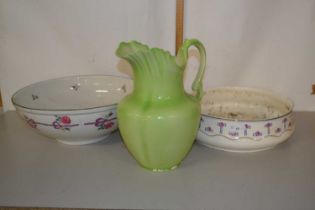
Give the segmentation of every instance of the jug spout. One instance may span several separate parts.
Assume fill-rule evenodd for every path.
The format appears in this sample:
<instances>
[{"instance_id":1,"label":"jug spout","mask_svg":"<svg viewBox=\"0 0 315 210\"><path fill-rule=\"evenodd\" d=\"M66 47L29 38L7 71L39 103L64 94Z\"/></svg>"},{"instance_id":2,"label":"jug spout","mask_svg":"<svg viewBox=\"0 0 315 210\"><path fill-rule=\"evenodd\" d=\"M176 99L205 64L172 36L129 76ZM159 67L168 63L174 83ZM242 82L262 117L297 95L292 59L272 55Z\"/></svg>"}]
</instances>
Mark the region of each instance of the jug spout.
<instances>
[{"instance_id":1,"label":"jug spout","mask_svg":"<svg viewBox=\"0 0 315 210\"><path fill-rule=\"evenodd\" d=\"M158 48L150 48L146 45L140 43L136 41L132 41L130 42L122 42L119 46L116 52L117 56L128 61L132 67L134 76L134 94L138 94L140 98L141 97L148 99L148 98L152 99L165 98L176 96L184 94L183 84L183 68L178 66L176 62L176 57L171 55L169 52Z\"/></svg>"},{"instance_id":2,"label":"jug spout","mask_svg":"<svg viewBox=\"0 0 315 210\"><path fill-rule=\"evenodd\" d=\"M116 51L116 55L121 58L125 59L131 64L133 64L133 60L137 60L136 59L134 56L138 53L144 52L148 51L148 47L136 41L133 41L129 42L121 42L117 50Z\"/></svg>"}]
</instances>

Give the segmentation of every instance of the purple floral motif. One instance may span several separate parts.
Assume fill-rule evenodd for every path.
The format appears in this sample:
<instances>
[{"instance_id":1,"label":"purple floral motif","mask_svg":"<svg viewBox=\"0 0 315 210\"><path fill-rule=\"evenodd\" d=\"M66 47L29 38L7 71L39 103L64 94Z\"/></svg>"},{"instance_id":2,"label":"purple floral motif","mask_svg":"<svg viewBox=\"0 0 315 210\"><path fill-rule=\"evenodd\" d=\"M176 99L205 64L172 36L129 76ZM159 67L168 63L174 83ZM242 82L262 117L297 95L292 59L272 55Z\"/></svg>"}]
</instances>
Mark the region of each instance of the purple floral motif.
<instances>
[{"instance_id":1,"label":"purple floral motif","mask_svg":"<svg viewBox=\"0 0 315 210\"><path fill-rule=\"evenodd\" d=\"M62 129L62 125L56 120L55 122L54 120L52 124L55 129Z\"/></svg>"},{"instance_id":2,"label":"purple floral motif","mask_svg":"<svg viewBox=\"0 0 315 210\"><path fill-rule=\"evenodd\" d=\"M251 125L247 124L244 124L245 129L244 130L244 136L247 136L248 134L247 130L250 129L251 129Z\"/></svg>"},{"instance_id":3,"label":"purple floral motif","mask_svg":"<svg viewBox=\"0 0 315 210\"><path fill-rule=\"evenodd\" d=\"M205 127L205 131L209 132L213 132L213 129L209 126L207 127Z\"/></svg>"},{"instance_id":4,"label":"purple floral motif","mask_svg":"<svg viewBox=\"0 0 315 210\"><path fill-rule=\"evenodd\" d=\"M282 121L284 128L285 130L287 126L287 123L288 119L286 118L285 117Z\"/></svg>"},{"instance_id":5,"label":"purple floral motif","mask_svg":"<svg viewBox=\"0 0 315 210\"><path fill-rule=\"evenodd\" d=\"M84 123L84 125L93 125L99 129L97 130L101 130L108 129L112 128L115 124L113 121L117 119L115 117L111 117L113 116L113 112L109 112L103 119L103 117L99 118L97 118L94 122Z\"/></svg>"},{"instance_id":6,"label":"purple floral motif","mask_svg":"<svg viewBox=\"0 0 315 210\"><path fill-rule=\"evenodd\" d=\"M265 127L267 128L267 132L269 136L270 134L270 129L272 125L272 124L273 123L269 122L265 124Z\"/></svg>"},{"instance_id":7,"label":"purple floral motif","mask_svg":"<svg viewBox=\"0 0 315 210\"><path fill-rule=\"evenodd\" d=\"M253 136L257 137L262 136L262 132L258 131L257 131L253 133Z\"/></svg>"},{"instance_id":8,"label":"purple floral motif","mask_svg":"<svg viewBox=\"0 0 315 210\"><path fill-rule=\"evenodd\" d=\"M220 134L224 133L223 132L223 129L226 125L226 123L222 122L218 122L217 125L220 129Z\"/></svg>"},{"instance_id":9,"label":"purple floral motif","mask_svg":"<svg viewBox=\"0 0 315 210\"><path fill-rule=\"evenodd\" d=\"M239 133L235 131L230 131L229 134L230 136L237 137L239 136Z\"/></svg>"},{"instance_id":10,"label":"purple floral motif","mask_svg":"<svg viewBox=\"0 0 315 210\"><path fill-rule=\"evenodd\" d=\"M37 123L32 119L31 119L26 116L24 116L25 119L27 123L30 127L35 128L37 127Z\"/></svg>"},{"instance_id":11,"label":"purple floral motif","mask_svg":"<svg viewBox=\"0 0 315 210\"><path fill-rule=\"evenodd\" d=\"M275 131L275 133L279 133L283 130L281 128L277 128Z\"/></svg>"}]
</instances>

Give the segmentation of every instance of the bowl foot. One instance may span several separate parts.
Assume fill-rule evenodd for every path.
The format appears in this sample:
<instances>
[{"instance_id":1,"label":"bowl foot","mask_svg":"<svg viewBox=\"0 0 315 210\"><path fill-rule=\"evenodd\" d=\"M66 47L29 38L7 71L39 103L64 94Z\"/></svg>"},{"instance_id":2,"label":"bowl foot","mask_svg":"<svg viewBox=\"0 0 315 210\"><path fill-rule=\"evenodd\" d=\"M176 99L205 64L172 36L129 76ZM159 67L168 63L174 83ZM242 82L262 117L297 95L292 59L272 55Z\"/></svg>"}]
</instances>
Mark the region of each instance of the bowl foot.
<instances>
[{"instance_id":1,"label":"bowl foot","mask_svg":"<svg viewBox=\"0 0 315 210\"><path fill-rule=\"evenodd\" d=\"M223 151L227 152L244 153L250 153L263 151L271 149L275 147L276 145L271 146L257 149L229 149L222 147L215 146L207 144L200 142L198 143L205 146L206 146L210 148Z\"/></svg>"},{"instance_id":2,"label":"bowl foot","mask_svg":"<svg viewBox=\"0 0 315 210\"><path fill-rule=\"evenodd\" d=\"M97 138L93 139L79 140L80 141L76 140L68 140L56 139L60 142L64 144L71 145L85 145L94 143L99 142L107 138L109 135L105 136L104 136Z\"/></svg>"}]
</instances>

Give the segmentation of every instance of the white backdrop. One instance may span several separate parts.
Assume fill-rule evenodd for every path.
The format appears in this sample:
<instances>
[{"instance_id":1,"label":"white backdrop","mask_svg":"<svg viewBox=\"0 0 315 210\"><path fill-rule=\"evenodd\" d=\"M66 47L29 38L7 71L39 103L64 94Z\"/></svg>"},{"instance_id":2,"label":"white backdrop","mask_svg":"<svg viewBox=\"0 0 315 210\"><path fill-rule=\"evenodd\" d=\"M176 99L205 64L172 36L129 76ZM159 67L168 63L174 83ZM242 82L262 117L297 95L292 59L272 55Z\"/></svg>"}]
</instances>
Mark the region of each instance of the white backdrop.
<instances>
[{"instance_id":1,"label":"white backdrop","mask_svg":"<svg viewBox=\"0 0 315 210\"><path fill-rule=\"evenodd\" d=\"M186 0L186 37L197 37L206 45L208 64L205 80L206 88L221 86L243 86L260 87L273 90L289 97L295 102L295 110L310 110L315 111L315 95L311 95L311 87L315 82L315 0L193 0ZM195 70L197 64L196 59L192 59L189 66ZM189 70L187 76L188 81L192 79L193 71Z\"/></svg>"},{"instance_id":2,"label":"white backdrop","mask_svg":"<svg viewBox=\"0 0 315 210\"><path fill-rule=\"evenodd\" d=\"M15 91L24 86L41 80L68 75L83 74L111 74L122 75L121 71L126 68L114 54L119 42L134 39L141 41L155 47L160 47L174 52L175 34L175 0L27 0L0 0L0 87L3 97L5 110L14 109L9 99ZM296 105L295 110L310 110L315 111L315 96L310 95L311 85L315 83L315 0L187 0L185 10L185 38L198 38L204 43L207 51L208 63L204 82L205 88L221 86L248 86L272 89L293 99ZM185 86L189 88L198 64L198 60L192 51L186 75Z\"/></svg>"},{"instance_id":3,"label":"white backdrop","mask_svg":"<svg viewBox=\"0 0 315 210\"><path fill-rule=\"evenodd\" d=\"M86 74L100 74L123 75L118 69L124 70L114 52L120 42L135 39L153 46L158 46L174 52L175 34L175 0L86 0L0 0L0 88L3 96L4 110L13 109L10 98L16 90L34 82L67 75Z\"/></svg>"}]
</instances>

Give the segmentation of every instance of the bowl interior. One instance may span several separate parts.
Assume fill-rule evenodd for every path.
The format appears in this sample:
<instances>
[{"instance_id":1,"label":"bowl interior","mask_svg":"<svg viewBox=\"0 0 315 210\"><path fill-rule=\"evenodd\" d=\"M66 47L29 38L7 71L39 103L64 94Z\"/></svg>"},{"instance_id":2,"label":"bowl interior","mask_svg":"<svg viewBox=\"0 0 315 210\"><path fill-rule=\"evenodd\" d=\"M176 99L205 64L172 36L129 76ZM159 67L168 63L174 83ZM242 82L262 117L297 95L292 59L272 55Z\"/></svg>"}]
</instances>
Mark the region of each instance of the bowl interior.
<instances>
[{"instance_id":1,"label":"bowl interior","mask_svg":"<svg viewBox=\"0 0 315 210\"><path fill-rule=\"evenodd\" d=\"M208 91L203 98L202 103L202 114L205 115L222 119L239 120L247 121L271 119L283 116L291 112L293 108L293 103L288 99L284 97L280 96L268 91L264 90L250 88L234 87L226 87L220 88L212 89Z\"/></svg>"},{"instance_id":2,"label":"bowl interior","mask_svg":"<svg viewBox=\"0 0 315 210\"><path fill-rule=\"evenodd\" d=\"M48 80L36 83L23 88L15 93L12 98L12 101L14 105L30 109L41 110L75 110L88 109L117 104L123 97L132 91L132 80L123 77L99 75L89 75L87 76L72 76Z\"/></svg>"}]
</instances>

